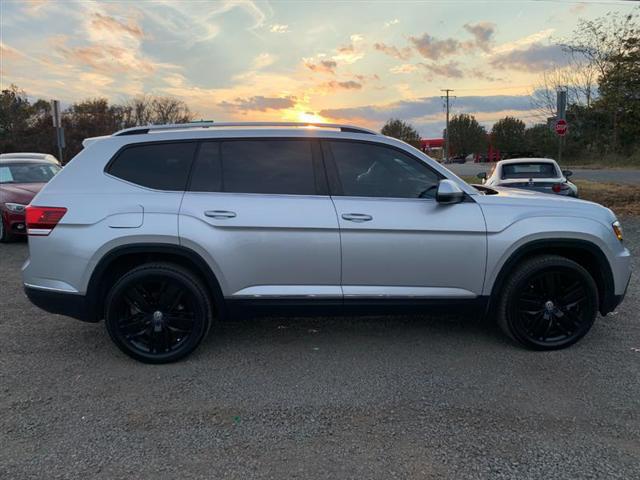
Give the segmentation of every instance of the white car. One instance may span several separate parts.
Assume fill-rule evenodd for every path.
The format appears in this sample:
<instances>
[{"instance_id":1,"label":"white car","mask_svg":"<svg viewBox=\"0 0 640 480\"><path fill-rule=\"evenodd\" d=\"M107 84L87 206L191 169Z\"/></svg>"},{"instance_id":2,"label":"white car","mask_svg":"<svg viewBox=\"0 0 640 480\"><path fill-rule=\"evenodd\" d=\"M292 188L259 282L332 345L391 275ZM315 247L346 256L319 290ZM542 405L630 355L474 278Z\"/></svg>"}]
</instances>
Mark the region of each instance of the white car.
<instances>
[{"instance_id":1,"label":"white car","mask_svg":"<svg viewBox=\"0 0 640 480\"><path fill-rule=\"evenodd\" d=\"M567 196L578 197L578 187L567 179L573 174L568 170L562 171L555 160L546 158L516 158L497 162L488 176L484 171L476 176L483 180L483 185L491 187L496 186L524 189Z\"/></svg>"}]
</instances>

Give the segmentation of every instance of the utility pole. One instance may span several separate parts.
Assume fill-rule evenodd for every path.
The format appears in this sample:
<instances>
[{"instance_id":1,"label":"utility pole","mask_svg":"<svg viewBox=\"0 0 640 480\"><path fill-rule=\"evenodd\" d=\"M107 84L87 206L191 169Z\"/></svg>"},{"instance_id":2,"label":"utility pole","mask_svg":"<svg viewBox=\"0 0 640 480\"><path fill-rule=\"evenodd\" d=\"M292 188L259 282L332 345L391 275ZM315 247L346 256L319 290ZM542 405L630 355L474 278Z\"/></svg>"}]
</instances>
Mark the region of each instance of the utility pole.
<instances>
[{"instance_id":1,"label":"utility pole","mask_svg":"<svg viewBox=\"0 0 640 480\"><path fill-rule=\"evenodd\" d=\"M445 95L440 97L446 100L446 127L445 150L445 156L444 161L447 162L449 161L450 151L450 138L449 123L450 101L450 92L454 91L451 89L442 89L441 91L445 92Z\"/></svg>"}]
</instances>

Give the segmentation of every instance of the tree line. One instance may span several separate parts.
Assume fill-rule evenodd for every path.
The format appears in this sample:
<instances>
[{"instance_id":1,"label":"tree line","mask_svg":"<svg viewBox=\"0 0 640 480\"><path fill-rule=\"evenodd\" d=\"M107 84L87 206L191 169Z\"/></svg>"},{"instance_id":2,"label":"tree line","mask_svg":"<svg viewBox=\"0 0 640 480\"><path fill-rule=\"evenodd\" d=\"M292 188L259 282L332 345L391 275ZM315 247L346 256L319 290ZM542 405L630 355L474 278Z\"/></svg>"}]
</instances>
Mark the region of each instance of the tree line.
<instances>
[{"instance_id":1,"label":"tree line","mask_svg":"<svg viewBox=\"0 0 640 480\"><path fill-rule=\"evenodd\" d=\"M107 135L124 128L153 124L182 123L194 120L195 115L183 101L170 97L143 95L132 98L120 104L110 104L106 98L89 99L73 104L62 112L62 125L64 129L66 145L63 162L69 160L82 149L82 141L88 137ZM51 103L41 99L31 102L24 91L20 90L17 86L12 85L0 93L0 153L21 152L33 152L54 153L58 151L53 123Z\"/></svg>"}]
</instances>

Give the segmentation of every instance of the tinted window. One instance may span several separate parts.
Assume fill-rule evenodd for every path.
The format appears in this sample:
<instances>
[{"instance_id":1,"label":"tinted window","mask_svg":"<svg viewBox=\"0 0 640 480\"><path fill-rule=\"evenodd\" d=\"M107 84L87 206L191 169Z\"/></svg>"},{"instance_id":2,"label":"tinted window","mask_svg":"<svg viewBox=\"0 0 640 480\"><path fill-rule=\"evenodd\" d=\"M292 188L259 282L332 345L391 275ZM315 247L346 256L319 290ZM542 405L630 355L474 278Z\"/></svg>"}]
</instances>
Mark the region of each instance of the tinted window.
<instances>
[{"instance_id":1,"label":"tinted window","mask_svg":"<svg viewBox=\"0 0 640 480\"><path fill-rule=\"evenodd\" d=\"M201 144L191 177L190 191L213 192L217 192L222 191L222 177L220 153L221 142L205 142Z\"/></svg>"},{"instance_id":2,"label":"tinted window","mask_svg":"<svg viewBox=\"0 0 640 480\"><path fill-rule=\"evenodd\" d=\"M5 164L0 166L0 183L46 183L60 170L59 166L47 163L40 164L36 163L26 163L22 164L16 163Z\"/></svg>"},{"instance_id":3,"label":"tinted window","mask_svg":"<svg viewBox=\"0 0 640 480\"><path fill-rule=\"evenodd\" d=\"M311 142L303 140L243 140L241 141L226 141L221 143L221 153L223 177L222 185L224 192L280 194L301 194L312 195L316 193Z\"/></svg>"},{"instance_id":4,"label":"tinted window","mask_svg":"<svg viewBox=\"0 0 640 480\"><path fill-rule=\"evenodd\" d=\"M433 197L440 178L436 173L415 159L395 149L372 144L338 141L329 142L344 196L354 196L408 198L416 198L428 196Z\"/></svg>"},{"instance_id":5,"label":"tinted window","mask_svg":"<svg viewBox=\"0 0 640 480\"><path fill-rule=\"evenodd\" d=\"M184 142L182 143L164 143L129 146L119 154L109 167L108 172L112 175L136 184L155 189L164 190L180 191L185 189L189 171L195 151L196 142Z\"/></svg>"},{"instance_id":6,"label":"tinted window","mask_svg":"<svg viewBox=\"0 0 640 480\"><path fill-rule=\"evenodd\" d=\"M553 178L559 176L554 164L548 163L518 163L516 164L504 164L502 167L502 179L517 178Z\"/></svg>"}]
</instances>

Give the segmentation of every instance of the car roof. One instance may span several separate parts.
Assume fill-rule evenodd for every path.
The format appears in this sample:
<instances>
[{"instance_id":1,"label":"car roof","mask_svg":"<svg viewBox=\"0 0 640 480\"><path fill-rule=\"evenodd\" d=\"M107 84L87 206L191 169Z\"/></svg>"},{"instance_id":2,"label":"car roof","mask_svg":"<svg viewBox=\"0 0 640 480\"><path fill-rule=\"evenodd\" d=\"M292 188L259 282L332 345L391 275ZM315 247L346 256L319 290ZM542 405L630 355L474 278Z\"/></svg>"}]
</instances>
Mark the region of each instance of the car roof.
<instances>
[{"instance_id":1,"label":"car roof","mask_svg":"<svg viewBox=\"0 0 640 480\"><path fill-rule=\"evenodd\" d=\"M14 153L10 153L0 154L0 162L4 163L8 163L10 160L12 163L21 162L48 162L52 163L59 164L59 162L56 157L50 154L43 153L23 152L16 152Z\"/></svg>"},{"instance_id":2,"label":"car roof","mask_svg":"<svg viewBox=\"0 0 640 480\"><path fill-rule=\"evenodd\" d=\"M547 163L556 164L555 160L548 158L514 158L512 159L502 160L497 163L500 165L519 163Z\"/></svg>"}]
</instances>

